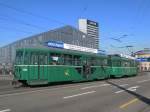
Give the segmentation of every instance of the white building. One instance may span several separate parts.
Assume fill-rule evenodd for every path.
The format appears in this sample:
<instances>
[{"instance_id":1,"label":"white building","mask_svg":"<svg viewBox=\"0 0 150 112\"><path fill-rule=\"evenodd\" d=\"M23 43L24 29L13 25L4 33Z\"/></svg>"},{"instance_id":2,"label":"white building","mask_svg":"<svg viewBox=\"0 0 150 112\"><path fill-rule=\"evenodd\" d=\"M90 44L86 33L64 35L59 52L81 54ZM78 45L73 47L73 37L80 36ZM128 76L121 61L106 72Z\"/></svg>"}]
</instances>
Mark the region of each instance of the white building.
<instances>
[{"instance_id":1,"label":"white building","mask_svg":"<svg viewBox=\"0 0 150 112\"><path fill-rule=\"evenodd\" d=\"M79 23L78 21L79 25L79 30L85 33L89 36L94 40L94 43L92 44L96 44L92 46L97 46L98 49L99 47L99 26L98 22L93 21L85 19L79 19Z\"/></svg>"}]
</instances>

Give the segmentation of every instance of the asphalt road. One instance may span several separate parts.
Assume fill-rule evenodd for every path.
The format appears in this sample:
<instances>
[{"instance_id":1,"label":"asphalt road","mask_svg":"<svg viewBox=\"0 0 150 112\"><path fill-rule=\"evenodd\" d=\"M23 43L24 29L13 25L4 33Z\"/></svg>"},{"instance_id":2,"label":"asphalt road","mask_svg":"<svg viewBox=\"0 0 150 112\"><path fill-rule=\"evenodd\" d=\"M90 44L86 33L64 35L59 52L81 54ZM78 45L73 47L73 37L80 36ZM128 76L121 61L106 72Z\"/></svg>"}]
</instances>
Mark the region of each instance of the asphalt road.
<instances>
[{"instance_id":1,"label":"asphalt road","mask_svg":"<svg viewBox=\"0 0 150 112\"><path fill-rule=\"evenodd\" d=\"M127 78L113 79L99 81L80 83L68 84L60 85L56 85L45 87L41 87L31 88L27 87L23 88L14 88L7 86L8 87L2 86L0 86L0 112L150 112L150 73L145 74L147 75L142 75L134 77Z\"/></svg>"}]
</instances>

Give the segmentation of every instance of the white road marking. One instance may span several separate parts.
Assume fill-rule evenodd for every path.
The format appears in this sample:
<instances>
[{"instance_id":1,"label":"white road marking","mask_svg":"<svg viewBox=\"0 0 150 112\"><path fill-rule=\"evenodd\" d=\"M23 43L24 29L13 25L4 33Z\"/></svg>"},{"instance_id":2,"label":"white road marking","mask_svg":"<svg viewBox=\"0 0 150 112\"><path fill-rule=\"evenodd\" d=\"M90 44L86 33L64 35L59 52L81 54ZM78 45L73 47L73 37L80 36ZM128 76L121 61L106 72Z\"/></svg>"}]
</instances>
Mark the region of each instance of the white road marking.
<instances>
[{"instance_id":1,"label":"white road marking","mask_svg":"<svg viewBox=\"0 0 150 112\"><path fill-rule=\"evenodd\" d=\"M97 85L89 86L81 88L82 89L86 89L99 87L109 86L111 84L100 84L102 85Z\"/></svg>"},{"instance_id":2,"label":"white road marking","mask_svg":"<svg viewBox=\"0 0 150 112\"><path fill-rule=\"evenodd\" d=\"M79 87L87 85L89 85L89 86L93 84L83 84L83 83L80 85L75 85L62 87L56 88L49 88L37 90L28 91L16 93L4 94L0 95L0 97L5 97L12 96L21 95L34 93L38 92L47 91L57 90L61 89L65 89L73 87ZM15 90L15 92L16 92L16 91Z\"/></svg>"},{"instance_id":3,"label":"white road marking","mask_svg":"<svg viewBox=\"0 0 150 112\"><path fill-rule=\"evenodd\" d=\"M122 90L115 92L116 93L120 93L125 91L126 90Z\"/></svg>"},{"instance_id":4,"label":"white road marking","mask_svg":"<svg viewBox=\"0 0 150 112\"><path fill-rule=\"evenodd\" d=\"M25 92L16 93L8 94L0 95L0 97L4 97L13 96L26 94L30 93L39 92L46 90L46 89L42 90L38 90Z\"/></svg>"},{"instance_id":5,"label":"white road marking","mask_svg":"<svg viewBox=\"0 0 150 112\"><path fill-rule=\"evenodd\" d=\"M77 94L69 96L63 97L63 99L66 99L75 97L88 94L95 93L97 91L91 91L89 92L88 92Z\"/></svg>"},{"instance_id":6,"label":"white road marking","mask_svg":"<svg viewBox=\"0 0 150 112\"><path fill-rule=\"evenodd\" d=\"M146 80L137 81L139 82L137 83L141 83L145 82L150 81L150 79Z\"/></svg>"},{"instance_id":7,"label":"white road marking","mask_svg":"<svg viewBox=\"0 0 150 112\"><path fill-rule=\"evenodd\" d=\"M0 112L7 112L12 111L10 109L6 109L4 110L0 110Z\"/></svg>"},{"instance_id":8,"label":"white road marking","mask_svg":"<svg viewBox=\"0 0 150 112\"><path fill-rule=\"evenodd\" d=\"M130 89L135 89L140 87L138 86L134 86L132 87L128 88Z\"/></svg>"},{"instance_id":9,"label":"white road marking","mask_svg":"<svg viewBox=\"0 0 150 112\"><path fill-rule=\"evenodd\" d=\"M138 86L134 86L127 89L129 91L136 91L138 87L139 89L139 86ZM125 90L121 90L114 93L116 93L116 94L124 92Z\"/></svg>"},{"instance_id":10,"label":"white road marking","mask_svg":"<svg viewBox=\"0 0 150 112\"><path fill-rule=\"evenodd\" d=\"M132 91L136 91L139 86L134 86L136 87L131 87L126 90Z\"/></svg>"},{"instance_id":11,"label":"white road marking","mask_svg":"<svg viewBox=\"0 0 150 112\"><path fill-rule=\"evenodd\" d=\"M6 94L0 95L0 97L5 97L12 96L21 95L34 93L39 92L46 91L50 90L49 91L53 90L57 90L62 89L73 87L78 87L79 85L75 86L71 86L59 88L55 88L51 89L50 88L46 89L36 90L23 92L16 93ZM16 92L16 91L15 90L15 92Z\"/></svg>"},{"instance_id":12,"label":"white road marking","mask_svg":"<svg viewBox=\"0 0 150 112\"><path fill-rule=\"evenodd\" d=\"M124 87L130 85L128 84L123 84L121 85L118 86Z\"/></svg>"}]
</instances>

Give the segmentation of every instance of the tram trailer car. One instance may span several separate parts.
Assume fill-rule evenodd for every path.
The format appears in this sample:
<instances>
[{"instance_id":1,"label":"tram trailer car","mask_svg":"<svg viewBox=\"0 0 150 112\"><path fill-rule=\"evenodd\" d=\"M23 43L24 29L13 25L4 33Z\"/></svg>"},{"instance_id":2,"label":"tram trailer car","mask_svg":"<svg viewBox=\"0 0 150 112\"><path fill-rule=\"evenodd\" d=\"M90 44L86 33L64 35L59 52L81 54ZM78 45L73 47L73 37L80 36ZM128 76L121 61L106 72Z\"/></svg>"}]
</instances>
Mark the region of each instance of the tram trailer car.
<instances>
[{"instance_id":1,"label":"tram trailer car","mask_svg":"<svg viewBox=\"0 0 150 112\"><path fill-rule=\"evenodd\" d=\"M16 57L14 67L14 80L28 85L37 85L50 84L56 82L62 82L69 81L76 82L87 81L103 79L110 78L111 76L116 77L122 77L125 75L133 75L137 74L136 67L136 63L134 66L135 69L133 70L131 65L129 66L124 66L122 62L132 62L133 60L124 59L116 56L108 56L97 54L87 53L74 51L57 49L52 49L32 48L22 48L16 50ZM122 64L116 64L117 62Z\"/></svg>"},{"instance_id":2,"label":"tram trailer car","mask_svg":"<svg viewBox=\"0 0 150 112\"><path fill-rule=\"evenodd\" d=\"M117 56L119 55L109 55L108 61L109 65L111 68L110 73L110 77L117 77L115 78L119 77L130 76L134 76L138 74L138 62L136 60L128 58Z\"/></svg>"}]
</instances>

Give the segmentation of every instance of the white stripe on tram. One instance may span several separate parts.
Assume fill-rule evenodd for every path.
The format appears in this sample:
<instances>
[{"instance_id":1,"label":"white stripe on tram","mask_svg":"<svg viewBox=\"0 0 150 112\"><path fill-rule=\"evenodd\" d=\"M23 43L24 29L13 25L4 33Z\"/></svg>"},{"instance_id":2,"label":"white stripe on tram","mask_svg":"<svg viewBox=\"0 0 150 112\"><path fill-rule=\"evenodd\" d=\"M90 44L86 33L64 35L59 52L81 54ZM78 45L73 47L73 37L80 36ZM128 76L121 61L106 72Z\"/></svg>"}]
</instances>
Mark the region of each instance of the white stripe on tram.
<instances>
[{"instance_id":1,"label":"white stripe on tram","mask_svg":"<svg viewBox=\"0 0 150 112\"><path fill-rule=\"evenodd\" d=\"M62 66L75 67L83 67L81 66L77 66L65 65L13 65L16 66Z\"/></svg>"},{"instance_id":2,"label":"white stripe on tram","mask_svg":"<svg viewBox=\"0 0 150 112\"><path fill-rule=\"evenodd\" d=\"M66 65L13 65L16 66L63 66L76 67L81 67L83 66L78 66ZM137 67L111 67L113 68L135 68ZM93 67L110 67L112 66L90 66Z\"/></svg>"}]
</instances>

